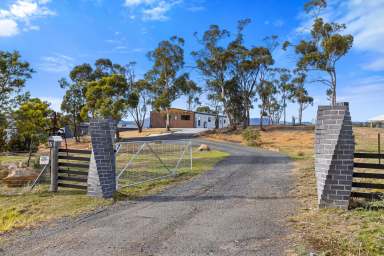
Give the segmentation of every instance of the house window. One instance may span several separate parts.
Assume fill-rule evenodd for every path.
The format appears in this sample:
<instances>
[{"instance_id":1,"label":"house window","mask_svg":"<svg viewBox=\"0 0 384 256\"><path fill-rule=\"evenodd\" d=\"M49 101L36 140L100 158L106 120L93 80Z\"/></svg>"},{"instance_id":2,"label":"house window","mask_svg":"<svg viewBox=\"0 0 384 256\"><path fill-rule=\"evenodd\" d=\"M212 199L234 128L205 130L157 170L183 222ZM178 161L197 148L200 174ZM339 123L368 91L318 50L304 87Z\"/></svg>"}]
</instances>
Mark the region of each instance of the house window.
<instances>
[{"instance_id":1,"label":"house window","mask_svg":"<svg viewBox=\"0 0 384 256\"><path fill-rule=\"evenodd\" d=\"M190 120L190 115L181 115L181 120Z\"/></svg>"},{"instance_id":2,"label":"house window","mask_svg":"<svg viewBox=\"0 0 384 256\"><path fill-rule=\"evenodd\" d=\"M198 121L198 125L200 128L201 123L200 118Z\"/></svg>"},{"instance_id":3,"label":"house window","mask_svg":"<svg viewBox=\"0 0 384 256\"><path fill-rule=\"evenodd\" d=\"M208 117L208 122L211 122L211 117Z\"/></svg>"},{"instance_id":4,"label":"house window","mask_svg":"<svg viewBox=\"0 0 384 256\"><path fill-rule=\"evenodd\" d=\"M224 125L226 123L226 119L224 119Z\"/></svg>"}]
</instances>

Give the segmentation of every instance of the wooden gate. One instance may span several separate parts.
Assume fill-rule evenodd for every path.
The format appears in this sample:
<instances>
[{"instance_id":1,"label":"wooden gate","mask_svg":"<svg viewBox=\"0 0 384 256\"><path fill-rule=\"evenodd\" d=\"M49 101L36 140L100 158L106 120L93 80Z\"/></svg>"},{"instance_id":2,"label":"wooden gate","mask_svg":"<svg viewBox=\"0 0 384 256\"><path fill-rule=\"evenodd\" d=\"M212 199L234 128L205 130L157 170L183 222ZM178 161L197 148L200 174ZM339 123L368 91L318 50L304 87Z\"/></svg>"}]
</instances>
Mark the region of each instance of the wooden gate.
<instances>
[{"instance_id":1,"label":"wooden gate","mask_svg":"<svg viewBox=\"0 0 384 256\"><path fill-rule=\"evenodd\" d=\"M384 196L384 164L382 164L382 159L384 159L384 154L376 153L355 153L354 156L355 159L364 159L369 162L354 161L354 168L351 197L358 197L372 199L382 199Z\"/></svg>"},{"instance_id":2,"label":"wooden gate","mask_svg":"<svg viewBox=\"0 0 384 256\"><path fill-rule=\"evenodd\" d=\"M71 188L85 190L87 189L87 181L90 159L91 154L91 150L67 149L60 148L58 156L58 186L61 187Z\"/></svg>"}]
</instances>

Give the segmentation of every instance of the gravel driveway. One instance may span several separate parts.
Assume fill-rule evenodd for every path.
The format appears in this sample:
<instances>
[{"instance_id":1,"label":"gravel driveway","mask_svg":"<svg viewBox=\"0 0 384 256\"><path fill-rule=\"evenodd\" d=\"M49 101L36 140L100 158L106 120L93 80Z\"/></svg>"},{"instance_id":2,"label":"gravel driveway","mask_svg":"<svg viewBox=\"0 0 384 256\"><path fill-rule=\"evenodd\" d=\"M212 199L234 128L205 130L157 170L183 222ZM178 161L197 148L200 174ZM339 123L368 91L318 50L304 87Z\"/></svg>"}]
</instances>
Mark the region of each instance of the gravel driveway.
<instances>
[{"instance_id":1,"label":"gravel driveway","mask_svg":"<svg viewBox=\"0 0 384 256\"><path fill-rule=\"evenodd\" d=\"M228 152L232 155L221 162L211 171L180 185L173 187L162 193L133 202L123 202L100 212L91 214L73 221L62 222L52 227L45 227L19 234L0 250L0 255L111 255L173 255L177 256L210 255L283 255L288 245L287 237L289 230L286 226L287 217L294 213L296 205L295 199L289 195L293 187L292 164L287 157L277 153L263 151L228 143L207 142L214 148ZM195 143L207 143L198 139L194 139Z\"/></svg>"}]
</instances>

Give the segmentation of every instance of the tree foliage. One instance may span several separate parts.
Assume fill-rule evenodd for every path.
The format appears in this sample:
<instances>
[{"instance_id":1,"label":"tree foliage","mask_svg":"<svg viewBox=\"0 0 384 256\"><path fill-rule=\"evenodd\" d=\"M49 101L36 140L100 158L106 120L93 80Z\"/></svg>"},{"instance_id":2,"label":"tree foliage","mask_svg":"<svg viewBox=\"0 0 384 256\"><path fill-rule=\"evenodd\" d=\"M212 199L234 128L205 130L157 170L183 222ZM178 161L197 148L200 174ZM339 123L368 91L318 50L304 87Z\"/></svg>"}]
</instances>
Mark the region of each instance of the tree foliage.
<instances>
[{"instance_id":1,"label":"tree foliage","mask_svg":"<svg viewBox=\"0 0 384 256\"><path fill-rule=\"evenodd\" d=\"M4 112L9 110L9 108L13 107L17 100L16 95L20 93L22 89L25 85L26 80L29 79L34 71L33 70L28 62L21 61L21 55L16 51L12 52L0 51L0 113Z\"/></svg>"},{"instance_id":2,"label":"tree foliage","mask_svg":"<svg viewBox=\"0 0 384 256\"><path fill-rule=\"evenodd\" d=\"M302 116L303 112L308 106L313 104L313 99L310 95L309 97L308 91L305 89L304 85L306 78L306 74L302 72L299 72L295 78L294 77L293 82L295 86L294 92L291 98L299 104L299 110L298 117L300 126L302 123Z\"/></svg>"},{"instance_id":3,"label":"tree foliage","mask_svg":"<svg viewBox=\"0 0 384 256\"><path fill-rule=\"evenodd\" d=\"M336 69L336 65L339 60L348 53L352 46L353 42L353 36L349 34L343 36L342 32L346 29L346 25L332 22L327 22L322 18L317 16L321 10L327 6L326 0L312 0L305 5L307 12L313 12L317 13L314 20L310 33L310 38L307 40L301 40L295 47L295 52L298 54L299 58L297 62L297 69L307 71L322 72L326 74L327 76L315 79L314 81L324 84L328 87L327 93L331 100L332 105L336 105L337 74ZM287 43L283 46L287 47L290 43Z\"/></svg>"},{"instance_id":4,"label":"tree foliage","mask_svg":"<svg viewBox=\"0 0 384 256\"><path fill-rule=\"evenodd\" d=\"M82 109L82 116L86 117L89 115L94 118L112 118L113 120L120 121L124 113L124 110L126 106L126 101L129 95L128 92L128 84L125 77L117 74L112 75L103 77L99 80L90 82L87 84L85 96L86 102L85 106Z\"/></svg>"},{"instance_id":5,"label":"tree foliage","mask_svg":"<svg viewBox=\"0 0 384 256\"><path fill-rule=\"evenodd\" d=\"M49 118L53 111L49 107L49 103L42 101L37 98L32 98L26 102L20 105L20 106L13 114L13 118L14 118L18 136L20 136L25 142L29 151L28 165L33 148L38 146L40 143L45 142L48 136L48 130L50 126L50 120Z\"/></svg>"},{"instance_id":6,"label":"tree foliage","mask_svg":"<svg viewBox=\"0 0 384 256\"><path fill-rule=\"evenodd\" d=\"M140 133L141 133L144 126L145 119L148 111L148 108L151 103L152 94L151 85L144 79L132 83L134 84L131 86L132 93L129 95L127 103L128 107L127 110L130 115L133 119L137 126Z\"/></svg>"},{"instance_id":7,"label":"tree foliage","mask_svg":"<svg viewBox=\"0 0 384 256\"><path fill-rule=\"evenodd\" d=\"M189 75L185 73L180 74L184 66L184 52L183 48L184 44L184 39L179 37L174 36L169 40L162 41L158 44L157 48L147 54L149 60L153 62L152 68L145 75L145 79L151 84L153 95L152 105L154 109L166 111L166 128L170 130L170 120L169 109L171 106L172 102L182 95L188 94L195 85L194 82L189 79Z\"/></svg>"}]
</instances>

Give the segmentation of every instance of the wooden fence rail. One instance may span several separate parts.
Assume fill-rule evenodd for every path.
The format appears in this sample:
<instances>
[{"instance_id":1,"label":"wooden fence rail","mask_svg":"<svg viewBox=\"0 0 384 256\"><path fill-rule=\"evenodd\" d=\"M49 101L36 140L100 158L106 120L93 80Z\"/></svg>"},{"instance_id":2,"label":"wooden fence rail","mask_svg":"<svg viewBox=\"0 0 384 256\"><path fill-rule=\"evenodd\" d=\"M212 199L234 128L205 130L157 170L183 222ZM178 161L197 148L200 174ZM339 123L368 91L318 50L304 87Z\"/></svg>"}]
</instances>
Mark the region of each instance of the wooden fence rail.
<instances>
[{"instance_id":1,"label":"wooden fence rail","mask_svg":"<svg viewBox=\"0 0 384 256\"><path fill-rule=\"evenodd\" d=\"M384 181L384 172L380 173L381 170L384 170L384 164L381 163L381 159L384 159L384 154L378 153L367 153L359 152L354 154L354 159L377 159L379 163L374 163L354 162L354 167L357 168L362 169L379 170L379 172L366 172L354 170L353 176L352 189L351 197L355 197L371 199L380 199L384 198L384 183L379 183L380 181ZM357 182L356 179L360 179Z\"/></svg>"}]
</instances>

